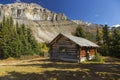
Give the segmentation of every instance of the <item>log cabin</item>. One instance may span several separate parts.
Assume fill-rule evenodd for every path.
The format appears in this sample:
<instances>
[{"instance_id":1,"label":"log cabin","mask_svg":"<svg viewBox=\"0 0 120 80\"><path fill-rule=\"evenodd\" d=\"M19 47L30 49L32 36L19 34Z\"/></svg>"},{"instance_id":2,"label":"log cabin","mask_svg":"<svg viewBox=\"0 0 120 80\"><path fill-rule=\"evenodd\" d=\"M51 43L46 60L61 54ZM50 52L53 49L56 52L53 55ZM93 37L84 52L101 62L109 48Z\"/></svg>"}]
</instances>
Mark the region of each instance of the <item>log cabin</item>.
<instances>
[{"instance_id":1,"label":"log cabin","mask_svg":"<svg viewBox=\"0 0 120 80\"><path fill-rule=\"evenodd\" d=\"M58 34L49 44L50 48L50 59L53 60L57 60L70 61L79 62L87 60L90 60L95 57L96 51L96 50L99 46L92 42L84 38L78 37L75 36L62 33Z\"/></svg>"}]
</instances>

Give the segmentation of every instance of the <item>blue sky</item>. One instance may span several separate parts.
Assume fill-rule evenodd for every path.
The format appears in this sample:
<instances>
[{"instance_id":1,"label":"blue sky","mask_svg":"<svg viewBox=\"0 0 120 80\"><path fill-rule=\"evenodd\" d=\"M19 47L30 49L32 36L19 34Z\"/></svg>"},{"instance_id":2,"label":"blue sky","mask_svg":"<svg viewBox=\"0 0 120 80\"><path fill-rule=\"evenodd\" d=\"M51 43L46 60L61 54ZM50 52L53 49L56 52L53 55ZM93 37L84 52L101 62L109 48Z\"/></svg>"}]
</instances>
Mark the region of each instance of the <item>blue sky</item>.
<instances>
[{"instance_id":1,"label":"blue sky","mask_svg":"<svg viewBox=\"0 0 120 80\"><path fill-rule=\"evenodd\" d=\"M108 24L110 26L118 24L120 24L120 0L20 0L23 2L27 2L31 3L31 2L40 4L42 6L48 9L58 13L60 12L63 13L68 16L69 19L76 20L81 20L94 23L99 24ZM0 0L0 4L5 4L14 2L16 0Z\"/></svg>"}]
</instances>

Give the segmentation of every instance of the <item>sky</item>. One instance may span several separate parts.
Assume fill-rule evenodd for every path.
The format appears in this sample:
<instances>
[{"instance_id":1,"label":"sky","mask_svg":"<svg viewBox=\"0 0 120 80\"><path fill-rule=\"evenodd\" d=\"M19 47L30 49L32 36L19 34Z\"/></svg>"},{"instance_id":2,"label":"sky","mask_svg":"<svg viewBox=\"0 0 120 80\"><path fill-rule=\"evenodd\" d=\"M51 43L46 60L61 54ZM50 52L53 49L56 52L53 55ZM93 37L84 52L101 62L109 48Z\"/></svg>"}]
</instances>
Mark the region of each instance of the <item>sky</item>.
<instances>
[{"instance_id":1,"label":"sky","mask_svg":"<svg viewBox=\"0 0 120 80\"><path fill-rule=\"evenodd\" d=\"M22 2L35 3L39 4L45 8L46 8L57 13L64 13L69 19L74 20L82 20L82 21L94 23L99 24L104 24L102 25L106 24L110 26L117 25L119 25L120 23L120 0L19 0ZM15 2L15 0L0 0L0 4L6 4Z\"/></svg>"}]
</instances>

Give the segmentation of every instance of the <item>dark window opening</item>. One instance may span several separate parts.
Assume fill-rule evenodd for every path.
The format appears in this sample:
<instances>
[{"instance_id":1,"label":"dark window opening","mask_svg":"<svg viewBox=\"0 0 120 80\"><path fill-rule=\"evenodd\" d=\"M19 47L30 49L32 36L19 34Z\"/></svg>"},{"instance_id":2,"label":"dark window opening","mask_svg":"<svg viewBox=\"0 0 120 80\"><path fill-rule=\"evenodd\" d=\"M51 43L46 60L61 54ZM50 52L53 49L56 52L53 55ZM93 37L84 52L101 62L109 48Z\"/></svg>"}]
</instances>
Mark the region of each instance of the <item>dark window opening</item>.
<instances>
[{"instance_id":1,"label":"dark window opening","mask_svg":"<svg viewBox=\"0 0 120 80\"><path fill-rule=\"evenodd\" d=\"M66 53L67 52L67 48L65 47L61 47L60 50L61 53Z\"/></svg>"}]
</instances>

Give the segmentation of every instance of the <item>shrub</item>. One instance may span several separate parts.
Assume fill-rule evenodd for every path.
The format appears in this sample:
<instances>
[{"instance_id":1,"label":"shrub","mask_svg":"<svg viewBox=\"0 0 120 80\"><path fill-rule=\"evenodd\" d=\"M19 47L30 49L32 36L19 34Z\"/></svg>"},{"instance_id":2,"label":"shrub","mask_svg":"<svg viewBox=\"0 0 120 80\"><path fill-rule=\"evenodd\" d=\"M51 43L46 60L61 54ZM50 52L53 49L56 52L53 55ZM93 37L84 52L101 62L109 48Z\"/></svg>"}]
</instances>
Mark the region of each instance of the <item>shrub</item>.
<instances>
[{"instance_id":1,"label":"shrub","mask_svg":"<svg viewBox=\"0 0 120 80\"><path fill-rule=\"evenodd\" d=\"M48 54L49 48L47 44L48 43L39 43L39 48L41 52L39 54L40 56L44 56Z\"/></svg>"},{"instance_id":2,"label":"shrub","mask_svg":"<svg viewBox=\"0 0 120 80\"><path fill-rule=\"evenodd\" d=\"M102 55L100 53L96 53L96 58L95 56L94 61L100 62L104 62Z\"/></svg>"}]
</instances>

